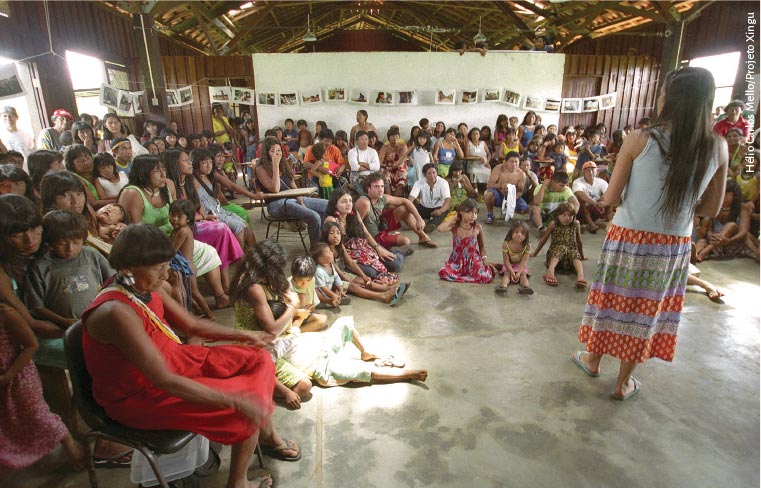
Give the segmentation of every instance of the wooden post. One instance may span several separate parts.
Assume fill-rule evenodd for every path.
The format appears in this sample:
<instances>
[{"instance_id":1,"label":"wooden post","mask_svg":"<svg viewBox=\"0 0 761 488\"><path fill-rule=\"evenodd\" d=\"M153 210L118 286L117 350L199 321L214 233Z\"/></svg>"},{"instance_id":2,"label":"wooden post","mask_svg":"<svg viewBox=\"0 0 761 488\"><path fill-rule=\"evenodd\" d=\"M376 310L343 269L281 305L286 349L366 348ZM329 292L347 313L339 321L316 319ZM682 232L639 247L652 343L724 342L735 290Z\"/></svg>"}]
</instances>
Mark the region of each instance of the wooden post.
<instances>
[{"instance_id":1,"label":"wooden post","mask_svg":"<svg viewBox=\"0 0 761 488\"><path fill-rule=\"evenodd\" d=\"M134 33L138 47L140 66L144 83L146 100L143 115L146 119L152 119L168 125L171 119L167 103L165 79L161 59L160 47L158 35L153 29L154 21L150 14L144 13L133 13Z\"/></svg>"},{"instance_id":2,"label":"wooden post","mask_svg":"<svg viewBox=\"0 0 761 488\"><path fill-rule=\"evenodd\" d=\"M35 59L38 71L41 75L33 82L39 90L43 103L41 109L42 113L40 117L42 128L51 127L51 115L57 109L61 108L70 112L74 117L78 119L77 108L71 78L66 60L55 54L49 53Z\"/></svg>"}]
</instances>

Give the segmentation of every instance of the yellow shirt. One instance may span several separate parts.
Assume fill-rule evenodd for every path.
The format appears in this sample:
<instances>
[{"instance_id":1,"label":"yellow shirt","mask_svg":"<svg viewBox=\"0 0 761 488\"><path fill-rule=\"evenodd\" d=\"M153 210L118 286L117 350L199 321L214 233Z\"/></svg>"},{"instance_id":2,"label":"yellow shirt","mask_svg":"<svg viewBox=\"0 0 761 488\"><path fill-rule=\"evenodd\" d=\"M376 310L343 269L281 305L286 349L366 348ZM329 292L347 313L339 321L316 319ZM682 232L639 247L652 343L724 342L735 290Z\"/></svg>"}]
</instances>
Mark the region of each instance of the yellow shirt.
<instances>
[{"instance_id":1,"label":"yellow shirt","mask_svg":"<svg viewBox=\"0 0 761 488\"><path fill-rule=\"evenodd\" d=\"M215 134L221 131L226 131L226 125L216 117L212 117L213 130L214 134ZM222 135L214 137L215 141L220 145L226 142L230 142L230 138L227 132ZM223 116L221 117L227 125L229 125L229 121L227 117Z\"/></svg>"}]
</instances>

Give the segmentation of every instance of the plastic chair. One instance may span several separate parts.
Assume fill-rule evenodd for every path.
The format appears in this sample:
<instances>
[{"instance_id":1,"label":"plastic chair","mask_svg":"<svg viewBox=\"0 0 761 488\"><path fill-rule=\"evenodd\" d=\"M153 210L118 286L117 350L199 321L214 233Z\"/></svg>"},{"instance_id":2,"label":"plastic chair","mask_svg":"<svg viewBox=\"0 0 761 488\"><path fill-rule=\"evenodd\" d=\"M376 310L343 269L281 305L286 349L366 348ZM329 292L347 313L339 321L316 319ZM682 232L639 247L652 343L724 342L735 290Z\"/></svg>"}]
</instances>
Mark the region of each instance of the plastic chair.
<instances>
[{"instance_id":1,"label":"plastic chair","mask_svg":"<svg viewBox=\"0 0 761 488\"><path fill-rule=\"evenodd\" d=\"M197 434L190 432L169 430L159 431L132 429L109 418L101 406L97 404L92 393L92 380L86 368L82 344L82 323L78 321L67 329L64 339L65 352L73 389L74 403L84 421L93 429L84 435L83 442L91 488L98 488L92 451L90 445L90 439L104 439L123 444L138 450L146 457L161 487L169 488L154 455L171 454L183 448Z\"/></svg>"}]
</instances>

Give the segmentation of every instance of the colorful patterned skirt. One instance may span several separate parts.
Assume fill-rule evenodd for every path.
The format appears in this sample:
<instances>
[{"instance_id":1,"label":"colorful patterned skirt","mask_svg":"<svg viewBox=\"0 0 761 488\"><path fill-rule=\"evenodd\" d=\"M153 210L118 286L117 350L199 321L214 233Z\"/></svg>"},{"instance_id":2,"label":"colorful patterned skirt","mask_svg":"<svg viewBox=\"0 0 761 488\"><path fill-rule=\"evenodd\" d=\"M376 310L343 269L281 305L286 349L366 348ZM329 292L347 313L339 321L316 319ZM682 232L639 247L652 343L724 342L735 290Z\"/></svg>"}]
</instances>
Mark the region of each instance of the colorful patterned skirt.
<instances>
[{"instance_id":1,"label":"colorful patterned skirt","mask_svg":"<svg viewBox=\"0 0 761 488\"><path fill-rule=\"evenodd\" d=\"M579 341L587 344L587 351L597 354L607 354L625 361L644 362L653 356L670 362L674 356L678 330L684 298L690 254L690 238L629 229L612 225L606 235L578 335Z\"/></svg>"}]
</instances>

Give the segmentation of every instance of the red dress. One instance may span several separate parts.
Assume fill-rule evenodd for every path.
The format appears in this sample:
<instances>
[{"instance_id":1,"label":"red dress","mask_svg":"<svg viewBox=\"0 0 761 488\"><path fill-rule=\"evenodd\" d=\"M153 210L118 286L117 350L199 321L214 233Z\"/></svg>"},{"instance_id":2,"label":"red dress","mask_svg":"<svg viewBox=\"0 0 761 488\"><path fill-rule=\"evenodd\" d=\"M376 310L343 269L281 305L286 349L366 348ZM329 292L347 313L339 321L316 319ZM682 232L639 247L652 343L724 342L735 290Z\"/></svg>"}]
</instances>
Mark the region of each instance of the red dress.
<instances>
[{"instance_id":1,"label":"red dress","mask_svg":"<svg viewBox=\"0 0 761 488\"><path fill-rule=\"evenodd\" d=\"M170 429L192 431L222 444L236 444L250 437L260 428L238 411L191 402L172 395L156 387L113 345L101 343L92 338L84 326L83 345L86 364L92 377L94 397L111 418L129 427L150 430ZM246 346L232 345L208 347L176 343L152 324L148 316L124 294L114 291L100 295L81 317L84 325L91 311L107 301L118 300L132 307L142 319L145 332L164 357L166 367L175 373L184 376L216 390L250 397L269 414L273 411L272 398L275 378L273 362L269 354L261 349ZM159 295L153 292L148 306L165 324L163 302Z\"/></svg>"}]
</instances>

